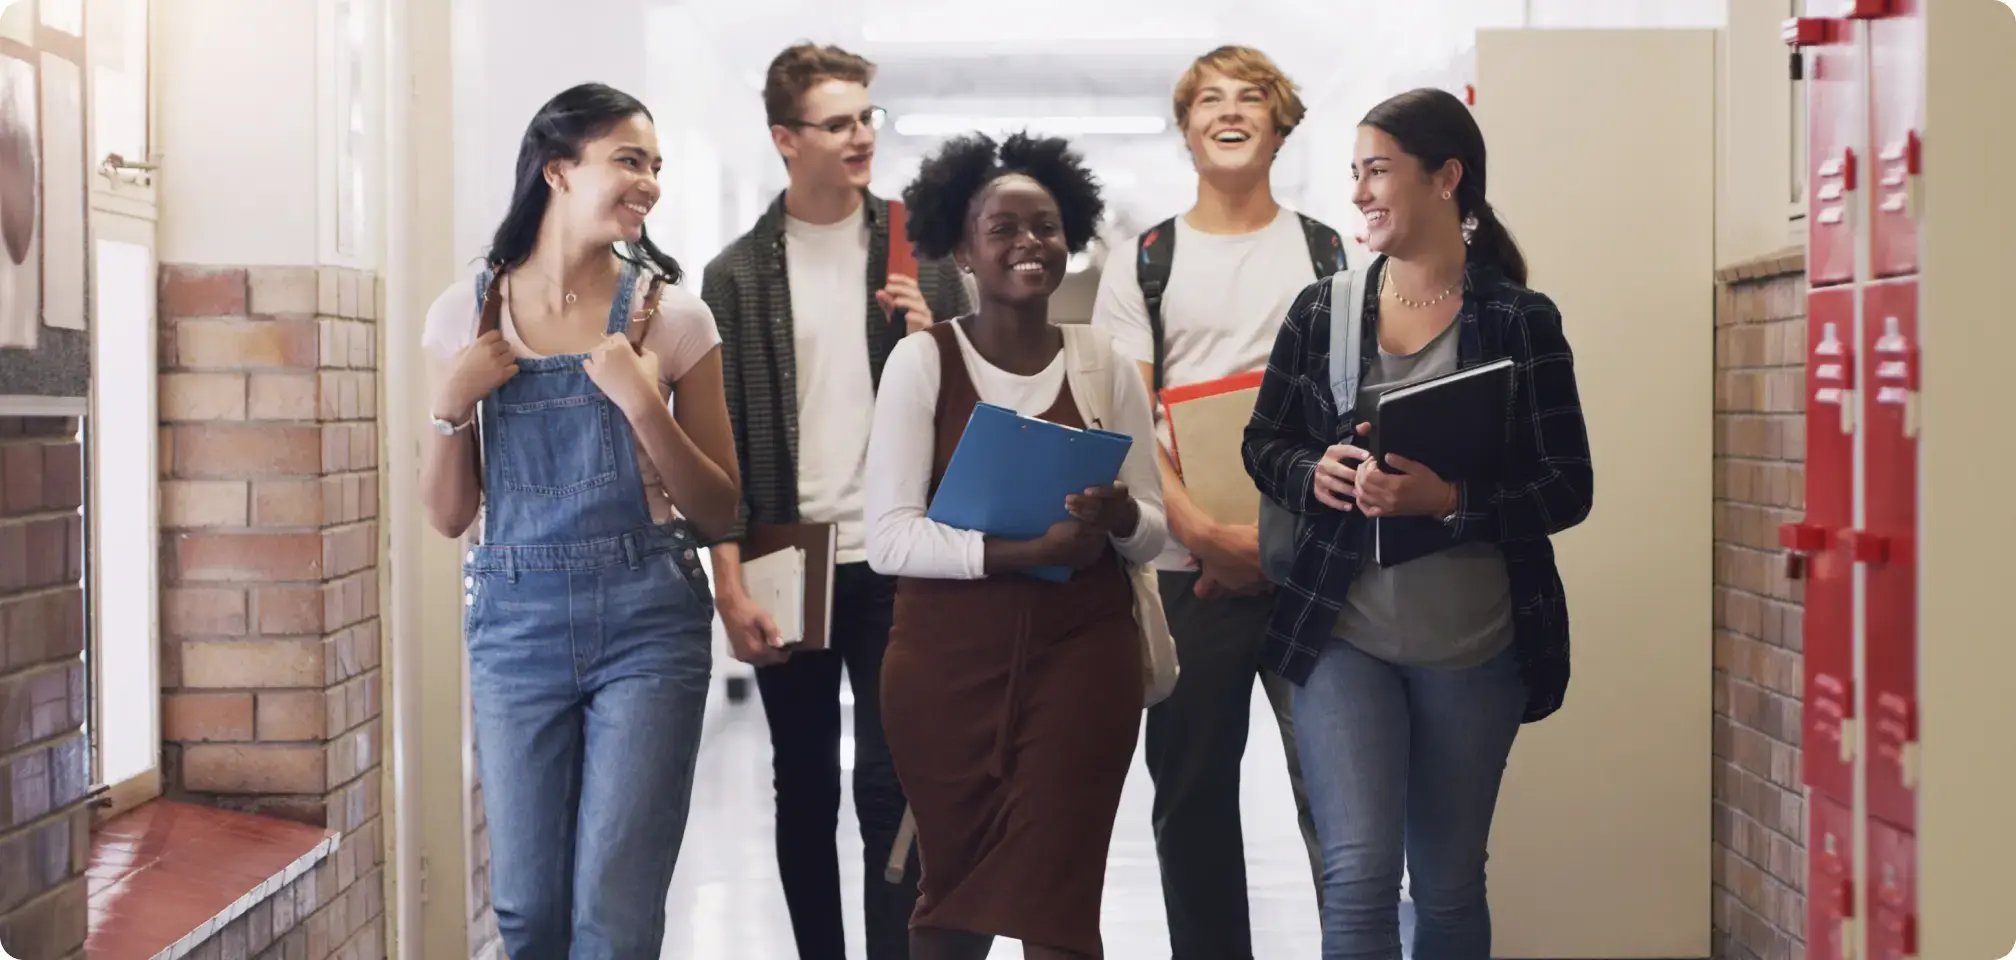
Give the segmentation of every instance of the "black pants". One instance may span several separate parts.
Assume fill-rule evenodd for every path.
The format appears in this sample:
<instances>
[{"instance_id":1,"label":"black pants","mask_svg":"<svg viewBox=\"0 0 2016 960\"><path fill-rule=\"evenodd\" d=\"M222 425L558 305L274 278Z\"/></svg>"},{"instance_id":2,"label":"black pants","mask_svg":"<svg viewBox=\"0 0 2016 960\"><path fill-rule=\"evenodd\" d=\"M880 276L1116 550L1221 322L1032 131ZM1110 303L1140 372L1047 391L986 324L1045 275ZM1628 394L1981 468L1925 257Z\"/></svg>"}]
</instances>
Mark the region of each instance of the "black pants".
<instances>
[{"instance_id":1,"label":"black pants","mask_svg":"<svg viewBox=\"0 0 2016 960\"><path fill-rule=\"evenodd\" d=\"M879 713L879 676L892 621L895 582L861 563L838 566L829 650L795 654L785 663L755 671L773 745L776 801L776 853L800 960L846 960L836 832L840 797L840 733L839 686L843 664L853 689L855 748L852 790L864 845L865 935L869 960L908 957L908 923L916 898L916 863L913 855L900 885L886 882L883 872L906 806L888 751Z\"/></svg>"},{"instance_id":2,"label":"black pants","mask_svg":"<svg viewBox=\"0 0 2016 960\"><path fill-rule=\"evenodd\" d=\"M1198 572L1162 572L1159 584L1182 670L1174 692L1148 711L1144 746L1146 767L1154 783L1153 821L1174 960L1249 960L1253 958L1239 792L1241 764L1249 730L1252 688L1257 674L1267 692L1281 735L1312 882L1320 891L1321 859L1300 770L1289 707L1292 687L1279 677L1260 670L1260 655L1272 605L1271 597L1202 600L1193 593Z\"/></svg>"}]
</instances>

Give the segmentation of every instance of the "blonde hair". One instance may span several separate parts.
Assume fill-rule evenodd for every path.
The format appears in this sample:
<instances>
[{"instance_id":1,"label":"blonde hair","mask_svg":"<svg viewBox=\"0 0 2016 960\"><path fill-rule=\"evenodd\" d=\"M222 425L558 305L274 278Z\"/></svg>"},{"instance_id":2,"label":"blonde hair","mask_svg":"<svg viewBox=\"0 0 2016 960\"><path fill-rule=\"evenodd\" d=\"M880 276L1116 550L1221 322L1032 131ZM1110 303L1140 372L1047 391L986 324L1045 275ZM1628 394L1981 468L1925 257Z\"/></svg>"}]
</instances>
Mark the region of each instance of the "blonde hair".
<instances>
[{"instance_id":1,"label":"blonde hair","mask_svg":"<svg viewBox=\"0 0 2016 960\"><path fill-rule=\"evenodd\" d=\"M767 69L763 97L768 122L773 125L787 125L797 120L803 96L824 80L838 80L858 83L864 86L871 84L876 72L876 65L868 60L834 45L819 46L808 42L789 46L775 57Z\"/></svg>"},{"instance_id":2,"label":"blonde hair","mask_svg":"<svg viewBox=\"0 0 2016 960\"><path fill-rule=\"evenodd\" d=\"M1296 86L1263 52L1247 46L1227 45L1213 50L1196 59L1176 83L1172 98L1174 116L1178 129L1187 129L1188 113L1208 72L1215 72L1232 79L1254 84L1266 92L1269 107L1279 133L1285 137L1299 125L1307 112Z\"/></svg>"}]
</instances>

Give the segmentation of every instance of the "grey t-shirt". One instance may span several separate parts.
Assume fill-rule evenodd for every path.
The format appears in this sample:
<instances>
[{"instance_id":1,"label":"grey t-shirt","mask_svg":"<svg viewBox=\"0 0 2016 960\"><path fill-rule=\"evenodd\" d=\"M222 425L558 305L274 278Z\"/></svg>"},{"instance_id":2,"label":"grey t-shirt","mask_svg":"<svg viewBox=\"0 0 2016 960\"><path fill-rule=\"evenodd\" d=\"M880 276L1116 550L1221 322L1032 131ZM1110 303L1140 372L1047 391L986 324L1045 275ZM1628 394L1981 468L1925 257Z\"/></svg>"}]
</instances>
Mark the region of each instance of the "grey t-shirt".
<instances>
[{"instance_id":1,"label":"grey t-shirt","mask_svg":"<svg viewBox=\"0 0 2016 960\"><path fill-rule=\"evenodd\" d=\"M1487 543L1469 542L1387 569L1368 557L1352 585L1333 633L1370 655L1395 664L1454 669L1480 665L1501 651L1513 640L1509 583L1504 556L1499 548ZM1369 412L1378 395L1385 390L1458 370L1458 323L1454 323L1414 355L1396 355L1380 349L1359 389L1358 410Z\"/></svg>"}]
</instances>

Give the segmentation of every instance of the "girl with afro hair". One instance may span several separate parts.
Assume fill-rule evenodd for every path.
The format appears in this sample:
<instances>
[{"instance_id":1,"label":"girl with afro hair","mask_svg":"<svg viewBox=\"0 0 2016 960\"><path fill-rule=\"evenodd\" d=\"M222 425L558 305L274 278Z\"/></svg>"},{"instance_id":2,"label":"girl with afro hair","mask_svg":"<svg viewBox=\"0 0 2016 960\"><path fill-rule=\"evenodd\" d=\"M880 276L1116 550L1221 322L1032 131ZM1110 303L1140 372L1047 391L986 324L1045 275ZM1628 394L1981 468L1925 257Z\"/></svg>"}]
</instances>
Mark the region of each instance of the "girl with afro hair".
<instances>
[{"instance_id":1,"label":"girl with afro hair","mask_svg":"<svg viewBox=\"0 0 2016 960\"><path fill-rule=\"evenodd\" d=\"M899 578L892 634L883 665L881 697L891 755L913 811L921 860L920 895L911 924L912 960L980 960L998 935L1022 941L1028 958L1099 958L1101 897L1112 826L1138 734L1144 691L1131 569L1155 559L1167 538L1146 389L1132 365L1115 361L1103 331L1049 322L1049 299L1064 277L1067 258L1088 244L1103 208L1098 183L1065 141L1016 135L1001 143L976 135L951 140L929 159L905 193L910 238L924 258L951 256L977 287L978 310L910 335L895 348L885 368L868 453L865 490L871 566ZM971 413L980 401L1073 427L1100 426L1135 438L1115 484L1065 498L1070 517L1032 541L1005 540L938 524L925 513ZM1059 583L1020 574L1044 566L1070 566L1070 580Z\"/></svg>"}]
</instances>

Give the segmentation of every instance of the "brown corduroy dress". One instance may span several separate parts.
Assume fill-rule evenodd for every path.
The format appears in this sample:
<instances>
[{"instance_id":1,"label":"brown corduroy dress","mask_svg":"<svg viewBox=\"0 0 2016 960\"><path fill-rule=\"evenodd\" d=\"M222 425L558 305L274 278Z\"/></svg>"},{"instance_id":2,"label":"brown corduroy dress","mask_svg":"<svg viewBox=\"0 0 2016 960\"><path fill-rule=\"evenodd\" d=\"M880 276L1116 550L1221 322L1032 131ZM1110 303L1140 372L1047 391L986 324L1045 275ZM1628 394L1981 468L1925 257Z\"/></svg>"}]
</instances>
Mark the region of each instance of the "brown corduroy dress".
<instances>
[{"instance_id":1,"label":"brown corduroy dress","mask_svg":"<svg viewBox=\"0 0 2016 960\"><path fill-rule=\"evenodd\" d=\"M882 671L883 720L894 765L914 814L921 867L913 926L991 934L1095 957L1103 956L1099 927L1102 891L1113 824L1139 731L1143 697L1139 643L1130 586L1109 544L1107 559L1059 584L1013 573L975 581L904 578L898 582L893 628ZM949 321L931 328L942 362L930 489L934 495L978 398ZM1082 427L1068 381L1042 419Z\"/></svg>"}]
</instances>

